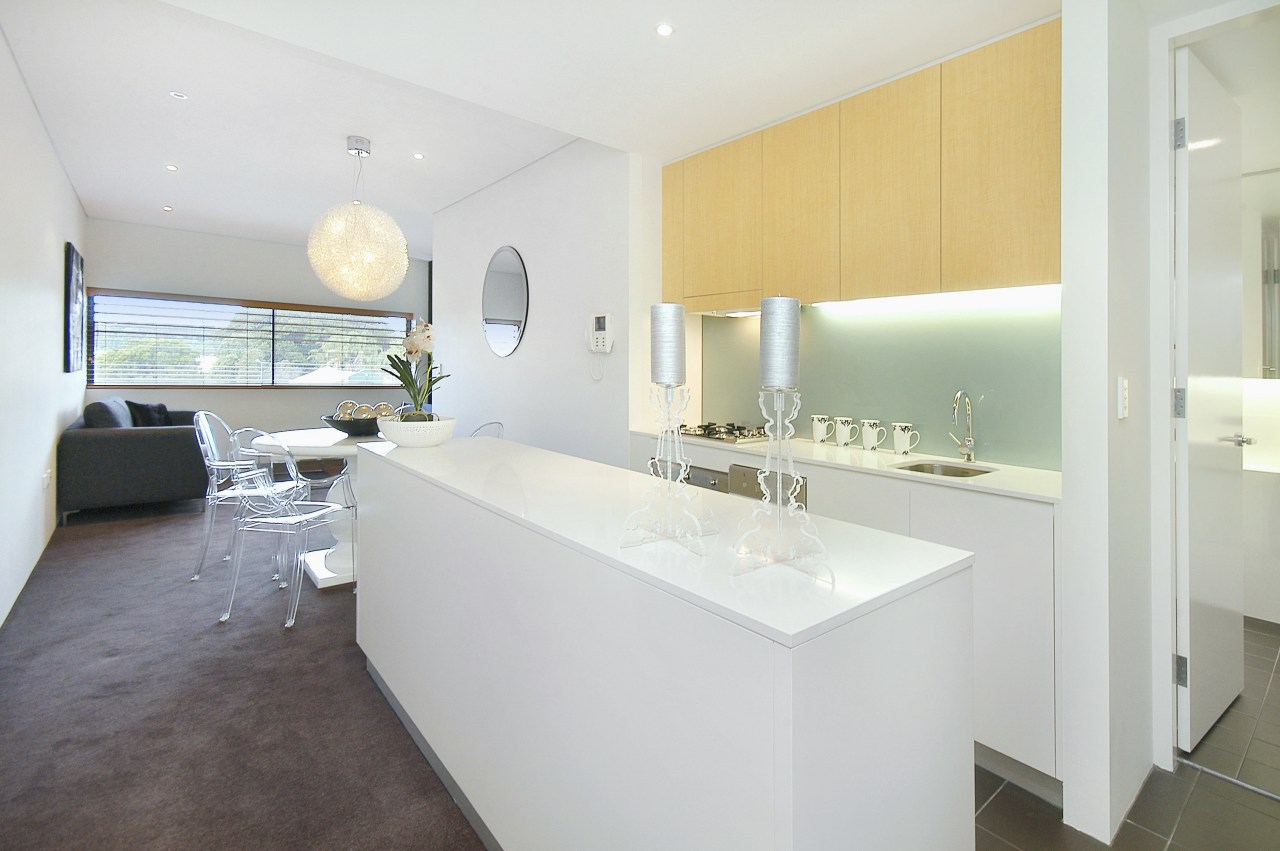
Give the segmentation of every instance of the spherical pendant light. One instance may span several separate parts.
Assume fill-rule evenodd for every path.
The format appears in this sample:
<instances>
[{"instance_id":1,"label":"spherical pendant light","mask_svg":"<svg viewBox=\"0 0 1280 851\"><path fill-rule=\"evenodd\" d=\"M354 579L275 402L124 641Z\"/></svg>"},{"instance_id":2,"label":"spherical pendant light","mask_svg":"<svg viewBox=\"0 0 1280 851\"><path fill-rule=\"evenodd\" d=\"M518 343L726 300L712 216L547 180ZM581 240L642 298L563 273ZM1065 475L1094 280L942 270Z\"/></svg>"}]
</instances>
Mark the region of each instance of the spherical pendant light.
<instances>
[{"instance_id":1,"label":"spherical pendant light","mask_svg":"<svg viewBox=\"0 0 1280 851\"><path fill-rule=\"evenodd\" d=\"M381 298L392 293L401 285L408 271L407 242L400 228L388 214L368 204L353 202L335 206L324 213L311 229L307 246L307 255L313 269L323 284L338 294L354 300L367 301Z\"/></svg>"},{"instance_id":2,"label":"spherical pendant light","mask_svg":"<svg viewBox=\"0 0 1280 851\"><path fill-rule=\"evenodd\" d=\"M337 294L358 301L375 300L391 294L401 285L407 273L409 261L405 236L391 216L375 207L357 200L328 209L313 226L308 237L307 253L310 264L322 283ZM361 160L369 156L371 143L363 137L350 136L347 143L347 152Z\"/></svg>"}]
</instances>

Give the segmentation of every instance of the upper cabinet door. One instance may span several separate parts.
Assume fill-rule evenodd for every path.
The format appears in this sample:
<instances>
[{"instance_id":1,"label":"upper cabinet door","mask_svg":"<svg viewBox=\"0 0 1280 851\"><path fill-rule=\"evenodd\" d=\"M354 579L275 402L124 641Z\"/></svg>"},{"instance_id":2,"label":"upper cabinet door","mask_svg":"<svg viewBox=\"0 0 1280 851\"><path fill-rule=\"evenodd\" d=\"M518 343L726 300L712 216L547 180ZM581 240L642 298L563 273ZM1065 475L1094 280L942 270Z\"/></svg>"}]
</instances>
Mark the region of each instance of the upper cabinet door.
<instances>
[{"instance_id":1,"label":"upper cabinet door","mask_svg":"<svg viewBox=\"0 0 1280 851\"><path fill-rule=\"evenodd\" d=\"M841 103L841 297L845 299L938 292L940 279L940 68L935 66L847 99Z\"/></svg>"},{"instance_id":2,"label":"upper cabinet door","mask_svg":"<svg viewBox=\"0 0 1280 851\"><path fill-rule=\"evenodd\" d=\"M835 300L840 297L840 124L838 103L763 130L763 295L788 295L806 303Z\"/></svg>"},{"instance_id":3,"label":"upper cabinet door","mask_svg":"<svg viewBox=\"0 0 1280 851\"><path fill-rule=\"evenodd\" d=\"M687 306L691 297L733 293L754 293L754 301L758 303L762 277L761 173L762 161L762 133L756 133L684 159L684 289ZM739 300L752 301L752 296L742 295Z\"/></svg>"},{"instance_id":4,"label":"upper cabinet door","mask_svg":"<svg viewBox=\"0 0 1280 851\"><path fill-rule=\"evenodd\" d=\"M1061 282L1060 162L1061 118L1061 20L1055 20L942 63L942 290L956 290Z\"/></svg>"},{"instance_id":5,"label":"upper cabinet door","mask_svg":"<svg viewBox=\"0 0 1280 851\"><path fill-rule=\"evenodd\" d=\"M684 166L682 161L665 166L662 171L662 297L664 302L682 303L684 298Z\"/></svg>"}]
</instances>

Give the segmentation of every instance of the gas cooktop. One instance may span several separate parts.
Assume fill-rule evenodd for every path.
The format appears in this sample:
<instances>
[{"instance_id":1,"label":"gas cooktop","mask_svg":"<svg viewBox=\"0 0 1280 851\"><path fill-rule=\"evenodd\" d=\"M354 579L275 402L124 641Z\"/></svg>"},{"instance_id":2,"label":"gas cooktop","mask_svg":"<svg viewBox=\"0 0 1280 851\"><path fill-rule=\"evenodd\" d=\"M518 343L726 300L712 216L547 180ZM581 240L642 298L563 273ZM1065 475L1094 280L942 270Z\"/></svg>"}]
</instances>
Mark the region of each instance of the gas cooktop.
<instances>
[{"instance_id":1,"label":"gas cooktop","mask_svg":"<svg viewBox=\"0 0 1280 851\"><path fill-rule=\"evenodd\" d=\"M763 426L743 426L732 423L722 424L707 423L696 425L681 425L681 434L706 438L728 443L736 443L759 442L767 441L768 437Z\"/></svg>"}]
</instances>

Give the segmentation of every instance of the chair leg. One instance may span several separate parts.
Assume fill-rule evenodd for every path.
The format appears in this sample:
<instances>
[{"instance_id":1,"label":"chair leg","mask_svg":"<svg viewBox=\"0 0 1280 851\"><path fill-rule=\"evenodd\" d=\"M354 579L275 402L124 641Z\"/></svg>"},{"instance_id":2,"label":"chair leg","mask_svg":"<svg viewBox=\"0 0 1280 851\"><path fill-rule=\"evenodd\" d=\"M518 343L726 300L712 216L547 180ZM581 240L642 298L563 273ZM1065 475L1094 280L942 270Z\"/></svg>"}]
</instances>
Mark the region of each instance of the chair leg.
<instances>
[{"instance_id":1,"label":"chair leg","mask_svg":"<svg viewBox=\"0 0 1280 851\"><path fill-rule=\"evenodd\" d=\"M233 535L233 555L230 581L223 614L219 617L219 622L225 622L229 619L239 574L242 565L244 544L244 530L238 526Z\"/></svg>"},{"instance_id":2,"label":"chair leg","mask_svg":"<svg viewBox=\"0 0 1280 851\"><path fill-rule=\"evenodd\" d=\"M288 541L286 535L278 535L278 542L274 558L275 572L271 578L278 581L278 588L285 589L290 585L285 573L291 569L289 559Z\"/></svg>"},{"instance_id":3,"label":"chair leg","mask_svg":"<svg viewBox=\"0 0 1280 851\"><path fill-rule=\"evenodd\" d=\"M207 501L205 516L203 544L191 581L197 581L198 579L210 546L219 501L215 498Z\"/></svg>"},{"instance_id":4,"label":"chair leg","mask_svg":"<svg viewBox=\"0 0 1280 851\"><path fill-rule=\"evenodd\" d=\"M294 625L303 585L302 576L305 554L308 550L308 530L304 529L299 537L300 541L294 552L292 576L293 587L291 591L289 606L284 626L289 629Z\"/></svg>"}]
</instances>

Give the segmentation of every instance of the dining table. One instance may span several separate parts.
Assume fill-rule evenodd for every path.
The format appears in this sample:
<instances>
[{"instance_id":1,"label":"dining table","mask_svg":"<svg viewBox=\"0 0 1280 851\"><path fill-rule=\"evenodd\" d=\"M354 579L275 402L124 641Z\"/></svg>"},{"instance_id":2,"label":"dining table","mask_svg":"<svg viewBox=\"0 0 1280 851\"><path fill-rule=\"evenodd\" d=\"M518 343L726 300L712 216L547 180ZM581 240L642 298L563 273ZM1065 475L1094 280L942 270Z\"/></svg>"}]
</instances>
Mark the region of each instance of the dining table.
<instances>
[{"instance_id":1,"label":"dining table","mask_svg":"<svg viewBox=\"0 0 1280 851\"><path fill-rule=\"evenodd\" d=\"M297 459L342 459L346 464L345 472L351 481L354 494L358 459L357 446L362 443L386 443L378 435L364 436L351 436L327 426L325 427L278 431L256 438L252 444L254 449L282 456L285 448ZM343 519L331 524L329 528L335 540L334 546L310 551L305 554L305 573L317 588L325 588L354 582L356 578L356 557L352 519ZM342 503L343 499L329 500Z\"/></svg>"}]
</instances>

